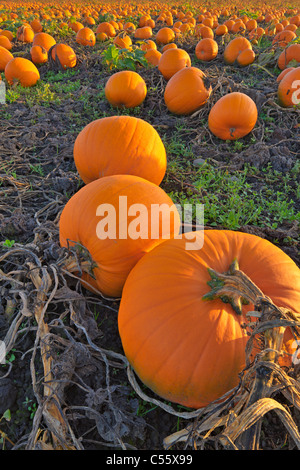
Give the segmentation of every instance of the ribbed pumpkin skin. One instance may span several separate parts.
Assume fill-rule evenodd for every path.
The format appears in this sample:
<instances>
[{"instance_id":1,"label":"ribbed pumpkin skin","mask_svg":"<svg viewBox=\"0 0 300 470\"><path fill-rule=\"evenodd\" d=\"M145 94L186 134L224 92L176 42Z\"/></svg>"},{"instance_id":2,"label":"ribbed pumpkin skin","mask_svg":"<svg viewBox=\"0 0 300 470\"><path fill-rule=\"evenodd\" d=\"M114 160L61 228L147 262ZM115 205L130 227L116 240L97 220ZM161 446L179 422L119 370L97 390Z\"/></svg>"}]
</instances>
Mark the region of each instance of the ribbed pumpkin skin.
<instances>
[{"instance_id":1,"label":"ribbed pumpkin skin","mask_svg":"<svg viewBox=\"0 0 300 470\"><path fill-rule=\"evenodd\" d=\"M80 132L75 141L73 154L76 167L83 181L87 183L104 176L116 174L130 174L142 177L159 185L164 177L167 163L165 147L157 131L147 122L141 119L130 116L112 116L96 120L90 123Z\"/></svg>"},{"instance_id":2,"label":"ribbed pumpkin skin","mask_svg":"<svg viewBox=\"0 0 300 470\"><path fill-rule=\"evenodd\" d=\"M166 204L172 208L173 203L169 196L158 186L141 178L130 175L116 175L102 178L83 187L68 201L62 212L59 223L60 241L61 246L67 247L70 239L70 247L75 242L79 243L87 249L97 266L93 272L97 280L84 273L82 277L106 296L113 297L120 297L124 283L130 271L139 259L147 252L160 243L174 234L178 234L180 225L180 217L176 210L174 223L166 224L168 220L161 214L159 220L159 229L157 239L153 233L151 239L151 222L155 222L155 218L151 219L151 204ZM148 222L149 232L148 237L144 239L133 239L129 236L125 239L130 222L136 217L127 214L120 210L120 196L126 196L128 209L134 204L143 204L147 210L145 217ZM102 217L95 215L99 204L111 204L115 209L117 215L116 226L116 239L98 239L96 228ZM125 233L124 238L119 237L119 223Z\"/></svg>"},{"instance_id":3,"label":"ribbed pumpkin skin","mask_svg":"<svg viewBox=\"0 0 300 470\"><path fill-rule=\"evenodd\" d=\"M105 95L107 99L112 106L120 107L133 108L142 104L147 94L147 87L144 80L137 72L126 70L117 72L110 76L105 86Z\"/></svg>"},{"instance_id":4,"label":"ribbed pumpkin skin","mask_svg":"<svg viewBox=\"0 0 300 470\"><path fill-rule=\"evenodd\" d=\"M186 250L186 239L179 239L166 241L142 258L130 273L125 284L119 310L118 324L124 352L136 373L146 385L164 399L194 408L202 407L217 399L238 384L238 375L245 365L245 347L247 340L246 330L241 327L245 320L244 313L253 310L253 305L244 306L243 315L237 315L229 304L223 303L220 299L209 301L202 299L203 295L209 292L211 288L206 284L210 279L207 268L212 268L219 272L227 272L233 260L237 258L240 269L248 275L257 286L279 306L284 306L296 312L300 312L300 270L286 254L266 240L246 233L227 231L209 230L205 232L203 248L197 250Z\"/></svg>"},{"instance_id":5,"label":"ribbed pumpkin skin","mask_svg":"<svg viewBox=\"0 0 300 470\"><path fill-rule=\"evenodd\" d=\"M296 67L287 73L279 83L277 93L279 104L283 107L292 107L300 103L300 67Z\"/></svg>"},{"instance_id":6,"label":"ribbed pumpkin skin","mask_svg":"<svg viewBox=\"0 0 300 470\"><path fill-rule=\"evenodd\" d=\"M258 114L256 104L249 96L239 92L234 92L225 95L217 101L210 111L208 119L208 125L211 132L216 136L223 140L235 140L243 137L249 133L254 127L256 123Z\"/></svg>"},{"instance_id":7,"label":"ribbed pumpkin skin","mask_svg":"<svg viewBox=\"0 0 300 470\"><path fill-rule=\"evenodd\" d=\"M34 86L39 79L40 79L40 75L38 70L36 66L29 60L21 57L17 57L8 62L5 68L5 77L8 83L12 85L15 81L19 83L24 87L29 87Z\"/></svg>"},{"instance_id":8,"label":"ribbed pumpkin skin","mask_svg":"<svg viewBox=\"0 0 300 470\"><path fill-rule=\"evenodd\" d=\"M39 45L43 47L44 47L48 52L50 48L56 44L56 40L49 34L44 32L40 32L35 34L33 40L32 45Z\"/></svg>"},{"instance_id":9,"label":"ribbed pumpkin skin","mask_svg":"<svg viewBox=\"0 0 300 470\"><path fill-rule=\"evenodd\" d=\"M182 115L187 115L192 113L197 110L207 102L212 90L211 86L206 87L204 80L205 76L201 70L195 67L187 67L179 71L171 77L166 86L164 94L164 101L169 111L175 114Z\"/></svg>"}]
</instances>

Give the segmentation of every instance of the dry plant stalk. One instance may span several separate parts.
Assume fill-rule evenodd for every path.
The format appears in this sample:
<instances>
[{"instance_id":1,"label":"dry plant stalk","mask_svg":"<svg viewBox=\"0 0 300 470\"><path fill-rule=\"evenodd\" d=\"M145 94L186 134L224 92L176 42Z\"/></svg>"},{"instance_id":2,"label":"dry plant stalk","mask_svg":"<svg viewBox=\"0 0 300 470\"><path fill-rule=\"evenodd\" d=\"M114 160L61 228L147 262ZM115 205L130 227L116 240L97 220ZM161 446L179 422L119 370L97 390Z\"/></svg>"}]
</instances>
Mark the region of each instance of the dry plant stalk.
<instances>
[{"instance_id":1,"label":"dry plant stalk","mask_svg":"<svg viewBox=\"0 0 300 470\"><path fill-rule=\"evenodd\" d=\"M258 449L260 433L261 418L270 411L274 410L286 428L298 449L300 449L300 433L288 410L270 396L274 391L282 390L285 397L300 410L300 383L291 377L278 365L277 361L282 349L283 334L286 328L291 328L296 338L300 338L300 320L299 315L284 308L279 308L239 269L238 264L234 262L227 273L223 274L210 270L212 290L207 294L206 299L219 298L231 303L233 310L241 313L242 303L246 301L254 305L256 311L247 313L250 317L257 316L258 320L246 345L246 365L240 376L240 382L238 386L229 392L218 401L198 411L197 421L186 428L165 438L164 443L165 448L170 448L180 441L198 448L203 448L208 438L225 448L232 449L253 450ZM253 343L258 334L264 341L264 348L256 356L252 363L250 359ZM218 434L211 436L216 428L222 429Z\"/></svg>"}]
</instances>

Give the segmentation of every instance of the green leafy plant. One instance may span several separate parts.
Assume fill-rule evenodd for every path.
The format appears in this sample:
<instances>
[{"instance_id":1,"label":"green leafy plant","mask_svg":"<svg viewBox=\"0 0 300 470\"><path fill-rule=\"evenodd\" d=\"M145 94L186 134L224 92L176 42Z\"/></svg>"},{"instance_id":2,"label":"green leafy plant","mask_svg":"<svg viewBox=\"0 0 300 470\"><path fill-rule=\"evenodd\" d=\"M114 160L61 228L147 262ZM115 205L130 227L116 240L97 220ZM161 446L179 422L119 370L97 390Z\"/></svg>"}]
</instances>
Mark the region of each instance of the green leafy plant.
<instances>
[{"instance_id":1,"label":"green leafy plant","mask_svg":"<svg viewBox=\"0 0 300 470\"><path fill-rule=\"evenodd\" d=\"M145 58L145 52L138 48L132 48L132 50L126 49L120 49L113 44L110 44L107 49L102 52L103 59L105 64L111 69L117 69L121 70L125 69L132 70L136 70L138 66L147 66L148 64Z\"/></svg>"}]
</instances>

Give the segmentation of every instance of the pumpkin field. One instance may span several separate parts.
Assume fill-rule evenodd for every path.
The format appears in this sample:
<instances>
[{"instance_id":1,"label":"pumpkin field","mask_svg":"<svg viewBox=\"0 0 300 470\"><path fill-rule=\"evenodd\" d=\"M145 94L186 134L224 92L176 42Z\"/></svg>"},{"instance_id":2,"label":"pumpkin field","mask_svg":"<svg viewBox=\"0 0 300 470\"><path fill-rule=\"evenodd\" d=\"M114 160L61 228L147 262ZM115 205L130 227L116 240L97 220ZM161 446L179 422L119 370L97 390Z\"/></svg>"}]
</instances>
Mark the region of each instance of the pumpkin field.
<instances>
[{"instance_id":1,"label":"pumpkin field","mask_svg":"<svg viewBox=\"0 0 300 470\"><path fill-rule=\"evenodd\" d=\"M300 7L298 1L254 0L247 2L124 0L0 1L0 450L198 451L203 450L300 450L300 170Z\"/></svg>"}]
</instances>

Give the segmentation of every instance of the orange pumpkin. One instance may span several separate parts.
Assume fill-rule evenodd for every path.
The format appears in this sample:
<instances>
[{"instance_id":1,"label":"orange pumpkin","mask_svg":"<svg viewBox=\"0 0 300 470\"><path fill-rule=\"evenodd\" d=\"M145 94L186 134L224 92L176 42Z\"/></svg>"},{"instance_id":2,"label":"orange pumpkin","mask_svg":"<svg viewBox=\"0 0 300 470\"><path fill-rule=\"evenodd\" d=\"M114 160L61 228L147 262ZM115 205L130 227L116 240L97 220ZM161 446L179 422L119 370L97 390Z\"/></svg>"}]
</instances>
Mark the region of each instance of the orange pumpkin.
<instances>
[{"instance_id":1,"label":"orange pumpkin","mask_svg":"<svg viewBox=\"0 0 300 470\"><path fill-rule=\"evenodd\" d=\"M111 105L117 107L133 108L142 104L147 94L147 87L144 80L137 72L125 70L123 71L117 72L110 76L105 85L105 96Z\"/></svg>"},{"instance_id":2,"label":"orange pumpkin","mask_svg":"<svg viewBox=\"0 0 300 470\"><path fill-rule=\"evenodd\" d=\"M248 340L249 327L243 326L249 322L244 314L254 309L254 305L243 305L241 314L236 314L229 303L225 303L220 299L204 300L203 296L211 291L207 283L211 280L208 267L220 273L227 272L233 260L237 259L240 268L277 306L289 308L295 312L300 312L300 271L296 264L280 249L266 240L253 235L234 231L206 230L203 239L198 231L199 248L187 249L187 244L191 242L186 233L182 238L169 240L155 248L141 259L129 274L124 287L118 315L118 324L124 352L130 364L143 383L164 399L192 408L201 408L216 400L239 384L239 374L245 366L245 347ZM286 333L284 340L290 338Z\"/></svg>"},{"instance_id":3,"label":"orange pumpkin","mask_svg":"<svg viewBox=\"0 0 300 470\"><path fill-rule=\"evenodd\" d=\"M275 35L275 36L272 42L273 45L281 47L285 47L293 40L297 38L297 36L295 33L295 32L288 30L284 30Z\"/></svg>"},{"instance_id":4,"label":"orange pumpkin","mask_svg":"<svg viewBox=\"0 0 300 470\"><path fill-rule=\"evenodd\" d=\"M30 50L31 58L32 62L35 64L42 64L47 62L48 60L48 51L41 46L37 45L34 46L32 46Z\"/></svg>"},{"instance_id":5,"label":"orange pumpkin","mask_svg":"<svg viewBox=\"0 0 300 470\"><path fill-rule=\"evenodd\" d=\"M132 41L130 36L127 34L123 32L122 32L114 38L113 43L118 47L122 49L130 49L132 45Z\"/></svg>"},{"instance_id":6,"label":"orange pumpkin","mask_svg":"<svg viewBox=\"0 0 300 470\"><path fill-rule=\"evenodd\" d=\"M134 32L134 37L137 39L146 39L144 40L151 38L153 33L152 30L152 28L148 26L142 26L144 27L137 28Z\"/></svg>"},{"instance_id":7,"label":"orange pumpkin","mask_svg":"<svg viewBox=\"0 0 300 470\"><path fill-rule=\"evenodd\" d=\"M19 27L17 31L16 36L17 40L26 43L31 43L33 40L35 33L33 29L29 26L28 26L22 25L24 26Z\"/></svg>"},{"instance_id":8,"label":"orange pumpkin","mask_svg":"<svg viewBox=\"0 0 300 470\"><path fill-rule=\"evenodd\" d=\"M148 63L154 66L158 66L159 61L162 55L162 53L156 49L153 49L151 48L146 51L145 56L144 56Z\"/></svg>"},{"instance_id":9,"label":"orange pumpkin","mask_svg":"<svg viewBox=\"0 0 300 470\"><path fill-rule=\"evenodd\" d=\"M108 37L115 37L117 33L116 32L115 28L108 22L102 22L97 26L96 30L96 34L104 32Z\"/></svg>"},{"instance_id":10,"label":"orange pumpkin","mask_svg":"<svg viewBox=\"0 0 300 470\"><path fill-rule=\"evenodd\" d=\"M103 295L111 297L120 297L124 283L130 271L142 256L164 240L178 234L180 225L180 217L170 197L158 186L142 178L131 175L116 175L105 177L92 182L79 190L67 203L62 212L59 224L60 244L64 247L73 246L79 244L89 252L91 259L90 267L95 266L93 270L94 278L86 273L82 273L82 280L89 282L91 290L98 289ZM152 205L174 210L156 212L152 209Z\"/></svg>"},{"instance_id":11,"label":"orange pumpkin","mask_svg":"<svg viewBox=\"0 0 300 470\"><path fill-rule=\"evenodd\" d=\"M185 67L191 67L191 59L188 53L184 49L178 48L167 49L162 55L158 63L158 68L166 80L168 80L178 71Z\"/></svg>"},{"instance_id":12,"label":"orange pumpkin","mask_svg":"<svg viewBox=\"0 0 300 470\"><path fill-rule=\"evenodd\" d=\"M208 125L210 130L214 135L223 140L235 140L243 137L252 131L255 125L258 117L257 108L255 102L246 94L238 92L234 92L223 96L219 99L211 109L208 118Z\"/></svg>"},{"instance_id":13,"label":"orange pumpkin","mask_svg":"<svg viewBox=\"0 0 300 470\"><path fill-rule=\"evenodd\" d=\"M166 86L164 94L164 100L167 107L170 112L179 115L187 115L193 113L204 105L209 98L212 91L211 86L206 84L204 73L199 69L195 67L188 67L180 70L171 77Z\"/></svg>"},{"instance_id":14,"label":"orange pumpkin","mask_svg":"<svg viewBox=\"0 0 300 470\"><path fill-rule=\"evenodd\" d=\"M84 27L79 30L76 35L76 42L79 44L86 46L94 46L96 42L96 37L93 31L88 27Z\"/></svg>"},{"instance_id":15,"label":"orange pumpkin","mask_svg":"<svg viewBox=\"0 0 300 470\"><path fill-rule=\"evenodd\" d=\"M1 46L0 47L0 71L4 71L5 68L8 62L14 58L10 51L5 48Z\"/></svg>"},{"instance_id":16,"label":"orange pumpkin","mask_svg":"<svg viewBox=\"0 0 300 470\"><path fill-rule=\"evenodd\" d=\"M300 105L300 67L297 67L288 72L282 79L279 83L277 93L279 104L283 107L291 107Z\"/></svg>"},{"instance_id":17,"label":"orange pumpkin","mask_svg":"<svg viewBox=\"0 0 300 470\"><path fill-rule=\"evenodd\" d=\"M238 56L243 50L248 49L252 49L252 46L250 42L247 38L239 36L231 40L227 45L224 51L224 60L226 64L233 64L236 60Z\"/></svg>"},{"instance_id":18,"label":"orange pumpkin","mask_svg":"<svg viewBox=\"0 0 300 470\"><path fill-rule=\"evenodd\" d=\"M165 147L158 133L151 124L141 119L131 116L111 116L96 120L90 123L80 132L75 141L73 154L76 167L83 181L87 183L104 176L116 174L130 174L142 177L159 185L165 174L167 161Z\"/></svg>"},{"instance_id":19,"label":"orange pumpkin","mask_svg":"<svg viewBox=\"0 0 300 470\"><path fill-rule=\"evenodd\" d=\"M243 67L249 65L253 63L255 59L255 52L251 49L244 49L237 57L236 62L237 60L238 65L242 66Z\"/></svg>"},{"instance_id":20,"label":"orange pumpkin","mask_svg":"<svg viewBox=\"0 0 300 470\"><path fill-rule=\"evenodd\" d=\"M293 71L295 67L289 67L283 70L282 71L278 76L276 80L278 82L280 82L286 74L290 72L292 69Z\"/></svg>"},{"instance_id":21,"label":"orange pumpkin","mask_svg":"<svg viewBox=\"0 0 300 470\"><path fill-rule=\"evenodd\" d=\"M35 34L33 40L32 45L37 45L41 46L48 51L49 51L50 48L56 44L56 39L55 41L54 37L47 33L43 32L40 32Z\"/></svg>"},{"instance_id":22,"label":"orange pumpkin","mask_svg":"<svg viewBox=\"0 0 300 470\"><path fill-rule=\"evenodd\" d=\"M12 44L10 40L6 36L1 33L0 34L0 46L8 50L8 51L12 50Z\"/></svg>"},{"instance_id":23,"label":"orange pumpkin","mask_svg":"<svg viewBox=\"0 0 300 470\"><path fill-rule=\"evenodd\" d=\"M277 64L279 69L282 70L287 67L288 67L289 63L293 61L298 62L300 65L300 44L292 44L288 46L281 52L281 53L278 58Z\"/></svg>"},{"instance_id":24,"label":"orange pumpkin","mask_svg":"<svg viewBox=\"0 0 300 470\"><path fill-rule=\"evenodd\" d=\"M217 26L216 30L215 31L215 35L218 36L222 36L228 33L228 29L226 25L224 24Z\"/></svg>"},{"instance_id":25,"label":"orange pumpkin","mask_svg":"<svg viewBox=\"0 0 300 470\"><path fill-rule=\"evenodd\" d=\"M35 65L30 60L20 57L16 57L8 62L5 68L5 77L8 83L12 85L16 82L20 83L24 87L30 87L35 85L40 78L39 72Z\"/></svg>"},{"instance_id":26,"label":"orange pumpkin","mask_svg":"<svg viewBox=\"0 0 300 470\"><path fill-rule=\"evenodd\" d=\"M59 43L54 45L49 52L50 53L53 60L60 65L63 69L76 67L77 59L76 54L72 48L68 45L63 43Z\"/></svg>"},{"instance_id":27,"label":"orange pumpkin","mask_svg":"<svg viewBox=\"0 0 300 470\"><path fill-rule=\"evenodd\" d=\"M205 38L200 40L197 44L195 48L195 53L196 57L200 60L206 61L210 61L216 58L218 53L218 44L214 39L210 38Z\"/></svg>"},{"instance_id":28,"label":"orange pumpkin","mask_svg":"<svg viewBox=\"0 0 300 470\"><path fill-rule=\"evenodd\" d=\"M164 45L166 44L174 41L175 37L175 33L174 32L171 28L167 27L162 27L164 28L160 28L156 34L155 39L158 45Z\"/></svg>"}]
</instances>

